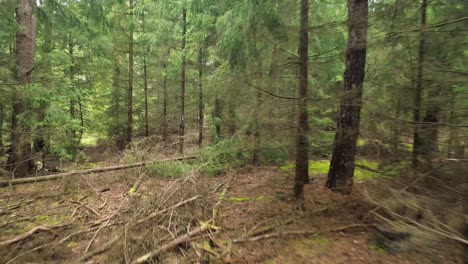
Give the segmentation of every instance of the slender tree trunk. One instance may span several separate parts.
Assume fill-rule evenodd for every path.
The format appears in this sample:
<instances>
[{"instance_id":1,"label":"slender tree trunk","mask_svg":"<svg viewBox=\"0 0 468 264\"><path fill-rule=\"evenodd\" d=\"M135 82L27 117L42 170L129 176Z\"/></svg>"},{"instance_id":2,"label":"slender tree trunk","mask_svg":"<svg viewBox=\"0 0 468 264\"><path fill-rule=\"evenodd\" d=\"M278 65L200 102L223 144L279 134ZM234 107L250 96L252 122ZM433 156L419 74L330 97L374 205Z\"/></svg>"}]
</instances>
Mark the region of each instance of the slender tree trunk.
<instances>
[{"instance_id":1,"label":"slender tree trunk","mask_svg":"<svg viewBox=\"0 0 468 264\"><path fill-rule=\"evenodd\" d=\"M70 58L69 73L69 78L72 92L71 97L69 104L69 111L71 120L74 121L76 118L76 112L75 114L76 108L76 101L75 96L76 98L76 92L74 84L74 54L73 56L74 50L74 44L72 35L70 33L68 43L68 50ZM73 127L71 130L72 146L74 149L76 145L76 131Z\"/></svg>"},{"instance_id":2,"label":"slender tree trunk","mask_svg":"<svg viewBox=\"0 0 468 264\"><path fill-rule=\"evenodd\" d=\"M346 193L350 193L353 183L353 177L355 164L356 144L359 133L360 113L362 102L362 93L365 70L367 39L368 0L348 0L348 25L349 31L348 44L346 54L346 69L344 75L344 89L346 93L344 98L342 99L333 149L332 157L326 185L329 188L342 191Z\"/></svg>"},{"instance_id":3,"label":"slender tree trunk","mask_svg":"<svg viewBox=\"0 0 468 264\"><path fill-rule=\"evenodd\" d=\"M133 51L134 47L133 26L129 26L129 42L128 65L128 79L127 102L127 124L126 143L127 145L131 143L132 139L133 121L133 89L134 61L133 63L134 57ZM133 0L129 0L129 7L131 16L130 23L133 23Z\"/></svg>"},{"instance_id":4,"label":"slender tree trunk","mask_svg":"<svg viewBox=\"0 0 468 264\"><path fill-rule=\"evenodd\" d=\"M396 155L397 154L399 150L400 126L399 120L401 115L401 99L399 96L397 97L395 115L396 121L394 126L393 145L393 151Z\"/></svg>"},{"instance_id":5,"label":"slender tree trunk","mask_svg":"<svg viewBox=\"0 0 468 264\"><path fill-rule=\"evenodd\" d=\"M146 59L146 55L147 54L143 55L143 62L144 80L144 84L145 110L145 136L148 137L149 135L149 127L148 108L148 93L147 74L147 68Z\"/></svg>"},{"instance_id":6,"label":"slender tree trunk","mask_svg":"<svg viewBox=\"0 0 468 264\"><path fill-rule=\"evenodd\" d=\"M41 99L39 108L36 110L38 117L38 121L41 125L36 130L34 136L34 140L33 147L35 154L41 154L42 169L46 168L45 160L46 154L46 145L47 147L49 137L47 129L48 126L46 118L46 111L49 107L50 103L47 99ZM47 56L51 53L53 49L52 44L52 23L49 21L44 21L44 40L43 51ZM43 84L50 85L50 82L47 78L51 71L50 72L51 67L49 59L45 59L43 66L45 70L41 79Z\"/></svg>"},{"instance_id":7,"label":"slender tree trunk","mask_svg":"<svg viewBox=\"0 0 468 264\"><path fill-rule=\"evenodd\" d=\"M215 135L213 135L213 143L215 144L222 139L222 132L221 128L222 116L222 103L221 99L217 96L216 96L214 104L213 119L215 127Z\"/></svg>"},{"instance_id":8,"label":"slender tree trunk","mask_svg":"<svg viewBox=\"0 0 468 264\"><path fill-rule=\"evenodd\" d=\"M198 143L199 147L201 147L203 142L203 135L204 117L204 113L203 92L203 45L202 43L199 49L198 60L198 76L199 100L198 104L199 102L198 124L199 128Z\"/></svg>"},{"instance_id":9,"label":"slender tree trunk","mask_svg":"<svg viewBox=\"0 0 468 264\"><path fill-rule=\"evenodd\" d=\"M0 156L3 156L4 152L3 134L4 112L4 106L2 105L0 105Z\"/></svg>"},{"instance_id":10,"label":"slender tree trunk","mask_svg":"<svg viewBox=\"0 0 468 264\"><path fill-rule=\"evenodd\" d=\"M35 1L25 0L20 0L16 9L16 19L18 26L18 30L16 33L16 46L15 50L16 62L16 81L25 87L32 82L32 76L34 68L35 41L36 37L36 10ZM15 175L25 175L31 171L33 167L33 163L31 159L31 149L30 124L23 120L17 118L27 113L29 107L27 101L15 91L13 97L12 134L12 155L10 159L10 167Z\"/></svg>"},{"instance_id":11,"label":"slender tree trunk","mask_svg":"<svg viewBox=\"0 0 468 264\"><path fill-rule=\"evenodd\" d=\"M259 166L261 162L261 137L260 116L260 112L262 104L262 99L261 92L257 90L256 92L255 90L256 95L255 98L254 119L253 130L254 128L254 148L253 153L252 164L255 166ZM261 83L261 79L260 82L258 83Z\"/></svg>"},{"instance_id":12,"label":"slender tree trunk","mask_svg":"<svg viewBox=\"0 0 468 264\"><path fill-rule=\"evenodd\" d=\"M148 92L147 73L147 57L148 49L149 48L145 47L145 51L143 55L143 64L144 82L144 86L145 114L145 136L148 137L149 135L149 127L148 108ZM143 12L142 21L142 28L143 34L145 31L145 17Z\"/></svg>"},{"instance_id":13,"label":"slender tree trunk","mask_svg":"<svg viewBox=\"0 0 468 264\"><path fill-rule=\"evenodd\" d=\"M181 77L181 94L180 103L181 109L180 124L179 137L180 141L179 148L179 153L183 154L184 150L185 125L184 114L185 116L185 89L186 67L186 61L185 54L186 38L187 16L187 12L185 8L183 10L182 18L183 22L182 39L182 45L181 50L182 54Z\"/></svg>"},{"instance_id":14,"label":"slender tree trunk","mask_svg":"<svg viewBox=\"0 0 468 264\"><path fill-rule=\"evenodd\" d=\"M422 98L423 82L423 68L425 53L425 35L423 29L419 34L418 62L417 67L417 74L415 91L414 98L414 103L413 120L415 125L414 130L413 143L412 164L413 168L419 168L421 164L420 159L421 155L424 154L422 149L423 145L421 134L421 127L420 122ZM422 0L421 9L421 28L424 28L426 25L426 18L427 0Z\"/></svg>"},{"instance_id":15,"label":"slender tree trunk","mask_svg":"<svg viewBox=\"0 0 468 264\"><path fill-rule=\"evenodd\" d=\"M460 132L460 128L455 127L450 125L449 129L448 150L448 157L451 158L464 159L464 146L462 138L463 138ZM458 118L455 114L456 95L453 90L450 99L450 105L449 120L449 124L456 124Z\"/></svg>"},{"instance_id":16,"label":"slender tree trunk","mask_svg":"<svg viewBox=\"0 0 468 264\"><path fill-rule=\"evenodd\" d=\"M304 192L303 189L304 185L310 182L309 178L308 165L309 147L307 138L309 130L307 106L308 94L308 49L309 37L308 32L309 14L309 0L301 0L300 17L299 48L298 47L299 55L299 68L298 91L299 96L298 105L298 126L296 144L296 160L294 186L294 195L297 200L301 201L301 209L303 209Z\"/></svg>"},{"instance_id":17,"label":"slender tree trunk","mask_svg":"<svg viewBox=\"0 0 468 264\"><path fill-rule=\"evenodd\" d=\"M162 140L165 141L167 140L168 132L167 113L168 96L167 85L167 64L164 62L162 66L164 71L163 76L163 106L162 117L161 128Z\"/></svg>"}]
</instances>

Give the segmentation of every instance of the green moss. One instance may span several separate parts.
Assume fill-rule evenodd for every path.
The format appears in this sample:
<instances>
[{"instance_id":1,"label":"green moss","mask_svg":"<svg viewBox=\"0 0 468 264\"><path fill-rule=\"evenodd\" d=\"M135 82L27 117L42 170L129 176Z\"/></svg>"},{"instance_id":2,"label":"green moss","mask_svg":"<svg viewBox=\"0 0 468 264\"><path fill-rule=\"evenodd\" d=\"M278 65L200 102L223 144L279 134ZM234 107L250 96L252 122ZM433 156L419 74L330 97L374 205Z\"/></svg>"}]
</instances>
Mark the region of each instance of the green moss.
<instances>
[{"instance_id":1,"label":"green moss","mask_svg":"<svg viewBox=\"0 0 468 264\"><path fill-rule=\"evenodd\" d=\"M382 248L376 245L371 244L371 245L368 246L369 250L370 250L378 254L382 254L386 252L385 249Z\"/></svg>"},{"instance_id":2,"label":"green moss","mask_svg":"<svg viewBox=\"0 0 468 264\"><path fill-rule=\"evenodd\" d=\"M378 162L361 159L356 161L356 165L354 175L355 180L365 180L382 177L389 177L397 175L399 170L403 167L396 166L383 170L379 170L379 164ZM309 161L309 171L311 175L318 174L327 174L329 169L330 163L328 160L320 160L318 161ZM287 171L292 171L296 166L291 163L281 167L282 170Z\"/></svg>"},{"instance_id":3,"label":"green moss","mask_svg":"<svg viewBox=\"0 0 468 264\"><path fill-rule=\"evenodd\" d=\"M328 239L324 237L319 237L321 236L314 238L314 242L319 245L324 247L329 245L331 244L331 240Z\"/></svg>"},{"instance_id":4,"label":"green moss","mask_svg":"<svg viewBox=\"0 0 468 264\"><path fill-rule=\"evenodd\" d=\"M78 246L78 243L73 241L72 241L68 243L67 246L69 248L73 248Z\"/></svg>"},{"instance_id":5,"label":"green moss","mask_svg":"<svg viewBox=\"0 0 468 264\"><path fill-rule=\"evenodd\" d=\"M227 200L234 202L246 202L250 200L250 198L242 197L234 197L230 198L227 198Z\"/></svg>"}]
</instances>

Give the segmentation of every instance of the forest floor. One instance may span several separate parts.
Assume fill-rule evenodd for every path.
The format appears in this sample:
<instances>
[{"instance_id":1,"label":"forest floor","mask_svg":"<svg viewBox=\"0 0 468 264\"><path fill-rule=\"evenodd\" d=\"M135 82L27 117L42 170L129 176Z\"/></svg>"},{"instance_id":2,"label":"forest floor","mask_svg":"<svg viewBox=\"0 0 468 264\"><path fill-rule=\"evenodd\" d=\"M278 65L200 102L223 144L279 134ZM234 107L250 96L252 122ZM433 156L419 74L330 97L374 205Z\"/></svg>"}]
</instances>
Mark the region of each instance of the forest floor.
<instances>
[{"instance_id":1,"label":"forest floor","mask_svg":"<svg viewBox=\"0 0 468 264\"><path fill-rule=\"evenodd\" d=\"M203 176L196 172L181 178L145 177L142 168L71 177L53 181L0 188L0 263L68 263L72 262L101 263L137 263L147 253L153 251L152 263L463 263L456 244L435 244L430 248L416 248L402 254L391 254L370 244L377 221L369 213L375 208L366 202L360 193L366 188L366 182L356 184L354 195L344 196L331 192L323 187L325 175L313 175L314 179L305 189L305 212L297 211L290 195L293 175L276 167L246 167L215 177ZM114 164L118 160L110 155L106 157L93 154L90 163ZM138 179L143 179L137 190L131 190Z\"/></svg>"}]
</instances>

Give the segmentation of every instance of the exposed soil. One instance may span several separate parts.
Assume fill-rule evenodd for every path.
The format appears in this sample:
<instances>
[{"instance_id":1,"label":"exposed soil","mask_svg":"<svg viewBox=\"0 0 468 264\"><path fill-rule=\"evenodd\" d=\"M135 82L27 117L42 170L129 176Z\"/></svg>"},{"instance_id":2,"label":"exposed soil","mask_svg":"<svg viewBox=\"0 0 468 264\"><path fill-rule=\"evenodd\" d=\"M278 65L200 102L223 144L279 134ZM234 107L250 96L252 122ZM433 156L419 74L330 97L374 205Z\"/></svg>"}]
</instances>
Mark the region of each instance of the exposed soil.
<instances>
[{"instance_id":1,"label":"exposed soil","mask_svg":"<svg viewBox=\"0 0 468 264\"><path fill-rule=\"evenodd\" d=\"M374 208L363 200L359 192L366 187L366 183L357 184L353 195L345 196L331 192L324 188L324 175L315 175L315 180L305 188L305 212L296 210L296 203L290 198L293 175L274 167L247 167L216 177L208 177L195 173L183 179L145 178L136 193L129 191L145 169L138 169L81 176L55 181L21 185L0 189L0 243L16 237L38 226L50 228L50 232L40 231L17 242L0 246L0 263L49 262L62 263L75 261L84 256L85 251L90 253L118 236L117 242L87 259L87 263L126 263L168 242L216 215L212 224L222 229L201 237L197 236L190 242L182 243L152 261L160 263L190 263L194 262L233 263L463 263L460 248L449 241L435 242L431 248L412 248L409 252L393 255L368 245L373 233L372 225L378 223L367 213ZM153 212L169 207L196 195L202 195L193 202L168 210L149 220L143 219ZM288 231L307 231L308 234L287 235ZM280 234L270 239L259 239L268 234ZM243 241L256 237L259 241ZM344 227L341 231L332 231L339 227ZM142 224L134 224L141 220Z\"/></svg>"}]
</instances>

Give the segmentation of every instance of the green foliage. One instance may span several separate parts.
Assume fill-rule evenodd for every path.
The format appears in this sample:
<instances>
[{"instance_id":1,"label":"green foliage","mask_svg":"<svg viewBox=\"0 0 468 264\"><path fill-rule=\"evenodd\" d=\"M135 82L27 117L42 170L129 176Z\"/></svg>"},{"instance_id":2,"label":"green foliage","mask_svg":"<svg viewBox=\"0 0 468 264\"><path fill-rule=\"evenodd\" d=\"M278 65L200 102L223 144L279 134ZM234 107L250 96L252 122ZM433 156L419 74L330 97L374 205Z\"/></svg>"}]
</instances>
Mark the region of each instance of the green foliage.
<instances>
[{"instance_id":1,"label":"green foliage","mask_svg":"<svg viewBox=\"0 0 468 264\"><path fill-rule=\"evenodd\" d=\"M176 178L181 177L193 170L195 166L187 163L179 162L164 162L162 163L157 163L146 165L146 170L149 176L149 177L170 178Z\"/></svg>"},{"instance_id":2,"label":"green foliage","mask_svg":"<svg viewBox=\"0 0 468 264\"><path fill-rule=\"evenodd\" d=\"M252 158L251 153L245 148L243 148L244 144L240 137L238 135L226 140L220 141L216 144L212 146L206 147L200 150L199 154L203 159L204 165L203 163L202 171L208 175L215 176L224 172L230 169L244 166L250 162Z\"/></svg>"}]
</instances>

